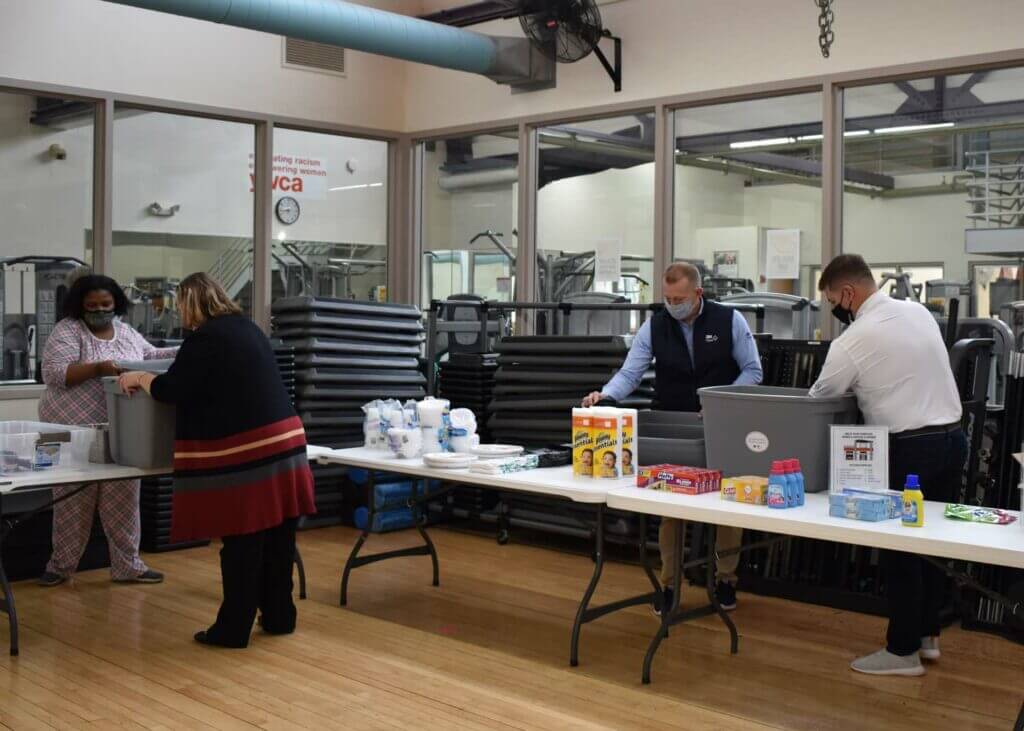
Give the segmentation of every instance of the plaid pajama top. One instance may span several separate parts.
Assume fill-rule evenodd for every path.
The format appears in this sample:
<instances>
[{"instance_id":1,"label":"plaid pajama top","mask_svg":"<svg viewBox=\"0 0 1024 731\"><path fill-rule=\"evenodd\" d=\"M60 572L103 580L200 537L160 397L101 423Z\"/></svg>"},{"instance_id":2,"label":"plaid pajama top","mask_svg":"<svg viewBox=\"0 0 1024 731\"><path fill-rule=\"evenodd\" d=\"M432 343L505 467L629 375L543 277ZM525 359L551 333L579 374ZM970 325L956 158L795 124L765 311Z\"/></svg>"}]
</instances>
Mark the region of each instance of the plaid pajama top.
<instances>
[{"instance_id":1,"label":"plaid pajama top","mask_svg":"<svg viewBox=\"0 0 1024 731\"><path fill-rule=\"evenodd\" d=\"M107 361L131 361L173 358L178 349L157 349L149 343L134 329L118 320L114 322L115 336L110 341L97 338L82 321L66 317L55 326L44 347L42 369L43 380L47 387L39 403L39 416L43 422L72 425L107 423L106 397L100 379L93 378L73 387L66 387L67 370L70 365Z\"/></svg>"}]
</instances>

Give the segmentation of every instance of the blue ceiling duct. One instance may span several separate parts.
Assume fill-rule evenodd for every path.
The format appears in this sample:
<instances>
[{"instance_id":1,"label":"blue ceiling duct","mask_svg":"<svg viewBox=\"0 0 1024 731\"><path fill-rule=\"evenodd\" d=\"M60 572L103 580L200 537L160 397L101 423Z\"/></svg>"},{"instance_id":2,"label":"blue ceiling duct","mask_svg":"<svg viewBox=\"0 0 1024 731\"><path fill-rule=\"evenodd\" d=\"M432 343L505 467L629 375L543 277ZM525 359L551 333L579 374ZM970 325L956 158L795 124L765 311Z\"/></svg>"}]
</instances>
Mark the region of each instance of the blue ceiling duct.
<instances>
[{"instance_id":1,"label":"blue ceiling duct","mask_svg":"<svg viewBox=\"0 0 1024 731\"><path fill-rule=\"evenodd\" d=\"M118 4L179 15L288 37L334 45L409 61L485 75L503 81L524 76L523 67L513 59L507 59L502 42L512 39L498 39L482 34L337 0L106 0Z\"/></svg>"}]
</instances>

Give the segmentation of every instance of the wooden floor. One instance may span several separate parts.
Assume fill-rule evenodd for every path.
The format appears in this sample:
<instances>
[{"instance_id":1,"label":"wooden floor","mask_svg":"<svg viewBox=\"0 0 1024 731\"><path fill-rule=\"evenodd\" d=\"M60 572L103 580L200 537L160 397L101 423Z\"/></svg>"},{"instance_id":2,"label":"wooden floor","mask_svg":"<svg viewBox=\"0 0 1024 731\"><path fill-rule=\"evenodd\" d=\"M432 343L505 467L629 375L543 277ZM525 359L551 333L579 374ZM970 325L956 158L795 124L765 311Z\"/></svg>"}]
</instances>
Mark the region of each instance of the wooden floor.
<instances>
[{"instance_id":1,"label":"wooden floor","mask_svg":"<svg viewBox=\"0 0 1024 731\"><path fill-rule=\"evenodd\" d=\"M290 637L255 636L247 651L215 650L196 645L190 637L212 619L220 599L216 547L146 557L169 578L160 586L113 586L104 570L82 574L74 584L46 590L25 582L14 586L22 621L22 655L16 659L0 654L0 725L7 728L292 729L769 729L1009 729L1024 697L1024 647L991 636L952 630L943 637L944 660L921 679L868 678L848 671L849 659L879 647L884 627L881 619L743 594L734 616L741 632L740 655L729 656L727 633L716 617L676 628L658 655L651 687L639 684L641 659L657 623L647 608L633 608L584 627L580 668L567 667L570 625L592 567L587 557L515 544L499 547L492 539L439 529L432 531L441 557L441 588L429 587L429 558L409 558L357 570L350 586L350 608L337 607L340 566L356 535L349 529L332 528L299 534L310 583L310 598L299 605L299 631ZM598 600L645 591L643 575L636 566L610 564ZM369 548L396 547L413 539L407 534L372 537Z\"/></svg>"}]
</instances>

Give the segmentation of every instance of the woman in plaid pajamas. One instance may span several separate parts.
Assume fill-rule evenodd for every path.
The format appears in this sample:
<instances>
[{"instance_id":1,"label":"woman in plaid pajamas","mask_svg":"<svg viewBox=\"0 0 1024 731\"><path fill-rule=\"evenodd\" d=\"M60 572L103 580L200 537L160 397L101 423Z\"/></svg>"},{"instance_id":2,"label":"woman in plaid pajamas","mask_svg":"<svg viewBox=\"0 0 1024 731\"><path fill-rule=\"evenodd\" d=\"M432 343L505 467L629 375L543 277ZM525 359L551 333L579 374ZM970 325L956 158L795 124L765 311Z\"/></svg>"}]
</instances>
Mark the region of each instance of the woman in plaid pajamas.
<instances>
[{"instance_id":1,"label":"woman in plaid pajamas","mask_svg":"<svg viewBox=\"0 0 1024 731\"><path fill-rule=\"evenodd\" d=\"M44 348L42 371L46 389L39 403L40 419L45 422L74 425L99 424L107 421L106 399L101 382L101 377L118 375L117 361L133 361L174 357L177 349L156 349L132 328L116 319L127 311L128 301L121 287L110 277L87 275L76 279L66 296L63 317L48 337ZM53 510L52 555L39 584L56 587L75 572L90 535L94 514L98 510L109 547L112 579L119 582L159 583L164 576L146 567L140 557L139 480L124 480L101 483L55 505ZM53 487L55 500L72 491L74 487Z\"/></svg>"}]
</instances>

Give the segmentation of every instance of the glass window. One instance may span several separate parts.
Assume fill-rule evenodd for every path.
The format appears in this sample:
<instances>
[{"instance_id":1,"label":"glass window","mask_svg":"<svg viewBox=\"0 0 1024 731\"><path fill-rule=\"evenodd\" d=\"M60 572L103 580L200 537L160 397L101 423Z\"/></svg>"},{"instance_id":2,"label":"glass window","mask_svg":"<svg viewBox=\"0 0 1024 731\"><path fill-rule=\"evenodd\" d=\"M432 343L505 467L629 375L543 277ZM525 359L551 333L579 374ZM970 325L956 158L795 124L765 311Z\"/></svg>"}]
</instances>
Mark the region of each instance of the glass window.
<instances>
[{"instance_id":1,"label":"glass window","mask_svg":"<svg viewBox=\"0 0 1024 731\"><path fill-rule=\"evenodd\" d=\"M430 141L419 144L422 157L422 302L425 307L432 300L442 300L457 294L473 294L489 300L511 301L515 290L515 258L517 250L518 130L512 129L507 132Z\"/></svg>"},{"instance_id":2,"label":"glass window","mask_svg":"<svg viewBox=\"0 0 1024 731\"><path fill-rule=\"evenodd\" d=\"M675 216L674 249L676 259L696 262L705 271L705 290L709 297L721 298L751 292L769 292L818 299L811 272L821 264L821 94L817 92L676 110L675 115Z\"/></svg>"},{"instance_id":3,"label":"glass window","mask_svg":"<svg viewBox=\"0 0 1024 731\"><path fill-rule=\"evenodd\" d=\"M388 143L330 134L275 128L274 135L273 190L274 212L272 280L273 297L307 294L347 299L385 301L387 276Z\"/></svg>"},{"instance_id":4,"label":"glass window","mask_svg":"<svg viewBox=\"0 0 1024 731\"><path fill-rule=\"evenodd\" d=\"M92 190L94 109L91 103L0 92L0 219L3 223L3 242L0 248L0 356L0 383L38 380L39 362L45 342L58 316L67 273L82 263L92 263Z\"/></svg>"},{"instance_id":5,"label":"glass window","mask_svg":"<svg viewBox=\"0 0 1024 731\"><path fill-rule=\"evenodd\" d=\"M541 127L538 131L539 154L537 207L538 297L546 302L600 300L602 292L608 300L622 298L635 303L650 303L653 291L654 215L654 114L642 113ZM642 319L635 314L629 327L635 328Z\"/></svg>"},{"instance_id":6,"label":"glass window","mask_svg":"<svg viewBox=\"0 0 1024 731\"><path fill-rule=\"evenodd\" d=\"M255 145L254 125L119 107L114 120L113 227L111 274L126 290L133 303L127 320L149 339L180 337L180 322L174 305L175 287L185 276L197 271L209 272L250 315L252 311L254 200L251 163Z\"/></svg>"},{"instance_id":7,"label":"glass window","mask_svg":"<svg viewBox=\"0 0 1024 731\"><path fill-rule=\"evenodd\" d=\"M1024 142L1024 69L996 70L899 81L845 90L844 162L847 182L843 210L843 250L863 255L869 262L889 262L910 273L914 291L921 289L920 300L943 312L952 296L960 295L960 317L996 317L1005 303L1022 299L1020 260L1024 255Z\"/></svg>"}]
</instances>

